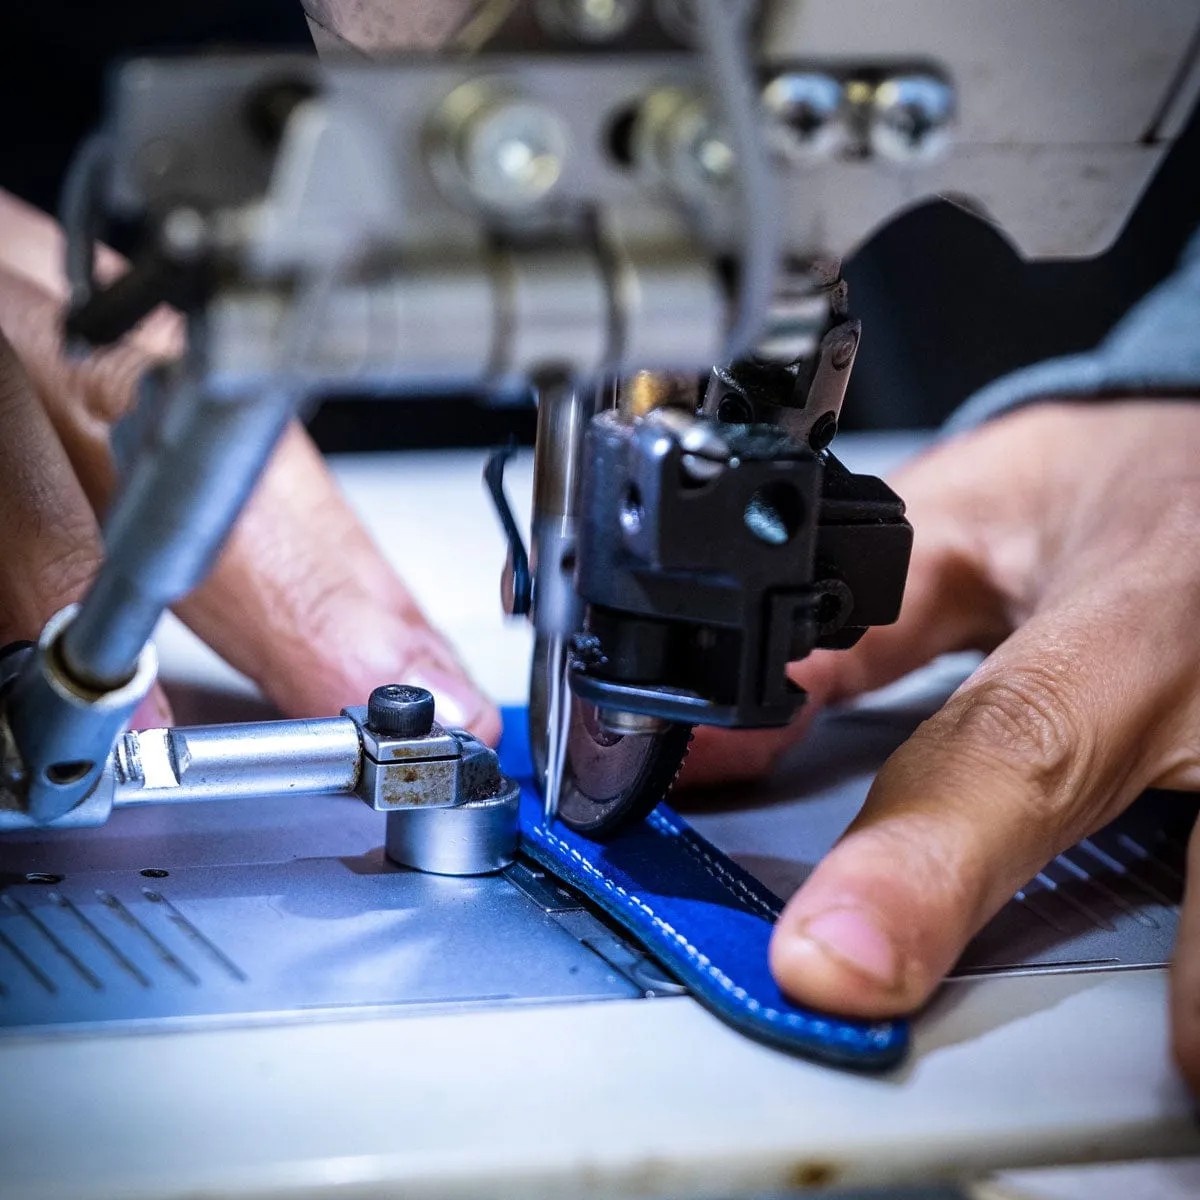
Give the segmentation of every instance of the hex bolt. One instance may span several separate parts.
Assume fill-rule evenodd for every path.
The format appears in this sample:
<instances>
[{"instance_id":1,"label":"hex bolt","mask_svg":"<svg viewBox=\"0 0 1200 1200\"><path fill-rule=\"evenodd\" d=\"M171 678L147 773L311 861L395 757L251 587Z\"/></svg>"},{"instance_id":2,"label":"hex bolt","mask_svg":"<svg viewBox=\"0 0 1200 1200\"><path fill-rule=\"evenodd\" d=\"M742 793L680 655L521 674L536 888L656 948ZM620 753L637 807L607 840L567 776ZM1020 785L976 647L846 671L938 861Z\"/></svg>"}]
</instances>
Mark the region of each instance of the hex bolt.
<instances>
[{"instance_id":1,"label":"hex bolt","mask_svg":"<svg viewBox=\"0 0 1200 1200\"><path fill-rule=\"evenodd\" d=\"M403 738L424 737L430 733L434 724L435 702L433 694L424 688L402 684L387 684L374 689L369 697L367 723L371 730L382 735Z\"/></svg>"},{"instance_id":2,"label":"hex bolt","mask_svg":"<svg viewBox=\"0 0 1200 1200\"><path fill-rule=\"evenodd\" d=\"M897 162L925 161L935 156L944 146L948 129L954 118L955 102L954 91L946 81L930 74L906 74L887 78L875 88L871 100L867 138L870 149L879 156Z\"/></svg>"}]
</instances>

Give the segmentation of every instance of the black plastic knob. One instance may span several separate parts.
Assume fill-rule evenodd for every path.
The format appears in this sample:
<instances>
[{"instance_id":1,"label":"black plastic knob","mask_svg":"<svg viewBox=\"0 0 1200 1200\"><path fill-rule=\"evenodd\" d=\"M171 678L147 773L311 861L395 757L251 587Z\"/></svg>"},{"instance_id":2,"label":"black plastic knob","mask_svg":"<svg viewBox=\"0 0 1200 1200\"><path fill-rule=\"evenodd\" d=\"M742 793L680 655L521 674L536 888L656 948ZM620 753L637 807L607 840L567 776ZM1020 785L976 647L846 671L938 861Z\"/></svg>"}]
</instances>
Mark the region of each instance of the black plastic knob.
<instances>
[{"instance_id":1,"label":"black plastic knob","mask_svg":"<svg viewBox=\"0 0 1200 1200\"><path fill-rule=\"evenodd\" d=\"M383 735L406 738L422 737L430 733L434 721L435 705L434 695L424 688L402 684L387 684L374 689L369 698L367 726L373 731Z\"/></svg>"}]
</instances>

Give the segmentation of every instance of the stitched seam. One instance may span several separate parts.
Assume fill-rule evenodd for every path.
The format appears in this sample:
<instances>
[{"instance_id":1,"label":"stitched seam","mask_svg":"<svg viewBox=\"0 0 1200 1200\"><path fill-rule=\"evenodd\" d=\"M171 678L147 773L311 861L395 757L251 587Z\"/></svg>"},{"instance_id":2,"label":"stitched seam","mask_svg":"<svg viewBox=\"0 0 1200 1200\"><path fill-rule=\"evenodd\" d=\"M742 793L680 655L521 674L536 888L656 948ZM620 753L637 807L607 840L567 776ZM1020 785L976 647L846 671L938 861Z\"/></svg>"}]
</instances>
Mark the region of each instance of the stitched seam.
<instances>
[{"instance_id":1,"label":"stitched seam","mask_svg":"<svg viewBox=\"0 0 1200 1200\"><path fill-rule=\"evenodd\" d=\"M779 905L770 903L744 881L735 876L706 850L704 846L688 831L676 826L656 811L650 814L648 821L653 827L678 839L711 876L726 887L737 900L739 896L754 907L772 922L779 916Z\"/></svg>"},{"instance_id":2,"label":"stitched seam","mask_svg":"<svg viewBox=\"0 0 1200 1200\"><path fill-rule=\"evenodd\" d=\"M643 900L610 879L566 842L539 825L531 825L528 832L564 852L607 889L621 897L626 904L638 909L650 918L652 924L680 946L699 969L716 983L744 1008L771 1023L805 1029L817 1038L833 1034L843 1042L877 1041L887 1034L885 1030L876 1028L860 1031L844 1026L834 1027L819 1017L783 1012L756 999L721 970L682 934L662 918Z\"/></svg>"}]
</instances>

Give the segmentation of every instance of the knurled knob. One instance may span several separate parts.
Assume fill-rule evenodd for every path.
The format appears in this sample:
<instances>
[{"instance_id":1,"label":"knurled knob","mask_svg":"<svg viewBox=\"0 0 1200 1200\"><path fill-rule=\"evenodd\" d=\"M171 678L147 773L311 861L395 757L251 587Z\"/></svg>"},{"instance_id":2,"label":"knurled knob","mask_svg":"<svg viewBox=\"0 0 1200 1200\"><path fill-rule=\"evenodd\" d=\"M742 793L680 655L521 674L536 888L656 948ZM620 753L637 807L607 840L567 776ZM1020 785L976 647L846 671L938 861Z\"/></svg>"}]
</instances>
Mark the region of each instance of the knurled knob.
<instances>
[{"instance_id":1,"label":"knurled knob","mask_svg":"<svg viewBox=\"0 0 1200 1200\"><path fill-rule=\"evenodd\" d=\"M373 731L382 735L405 738L422 737L430 733L434 721L435 701L432 693L421 687L402 684L387 684L374 689L369 697L367 726Z\"/></svg>"}]
</instances>

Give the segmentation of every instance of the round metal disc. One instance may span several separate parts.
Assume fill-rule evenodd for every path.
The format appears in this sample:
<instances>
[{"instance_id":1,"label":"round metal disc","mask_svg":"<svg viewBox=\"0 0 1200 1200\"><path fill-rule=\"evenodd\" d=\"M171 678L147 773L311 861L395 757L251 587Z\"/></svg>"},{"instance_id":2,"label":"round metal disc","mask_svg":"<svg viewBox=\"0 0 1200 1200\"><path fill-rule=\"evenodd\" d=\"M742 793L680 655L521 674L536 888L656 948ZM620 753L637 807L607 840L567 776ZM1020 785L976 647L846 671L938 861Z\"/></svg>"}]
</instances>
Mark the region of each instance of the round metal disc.
<instances>
[{"instance_id":1,"label":"round metal disc","mask_svg":"<svg viewBox=\"0 0 1200 1200\"><path fill-rule=\"evenodd\" d=\"M601 728L596 707L573 696L558 815L569 828L592 837L610 836L628 823L644 818L665 796L683 764L691 737L691 726L673 723L657 733L618 735ZM549 639L538 638L535 643L531 678L530 721L531 746L539 778L543 777L546 755L547 660Z\"/></svg>"}]
</instances>

